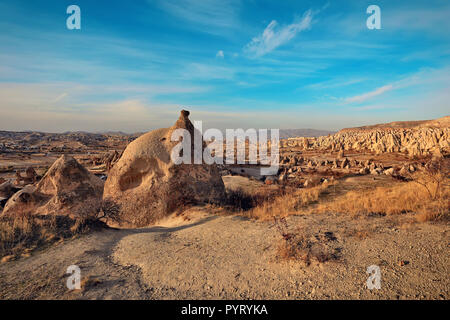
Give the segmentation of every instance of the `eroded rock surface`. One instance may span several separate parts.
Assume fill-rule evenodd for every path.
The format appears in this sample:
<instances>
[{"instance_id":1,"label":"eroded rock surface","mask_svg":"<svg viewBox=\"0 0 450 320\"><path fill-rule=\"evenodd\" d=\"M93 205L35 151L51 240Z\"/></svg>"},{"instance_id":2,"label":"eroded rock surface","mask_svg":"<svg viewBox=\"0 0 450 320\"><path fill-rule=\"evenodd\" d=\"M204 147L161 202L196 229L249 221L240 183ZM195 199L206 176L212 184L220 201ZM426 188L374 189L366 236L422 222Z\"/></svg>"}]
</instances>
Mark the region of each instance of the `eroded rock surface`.
<instances>
[{"instance_id":1,"label":"eroded rock surface","mask_svg":"<svg viewBox=\"0 0 450 320\"><path fill-rule=\"evenodd\" d=\"M379 154L387 152L399 152L406 153L411 156L417 156L446 153L450 153L450 115L443 118L431 121L415 123L413 126L400 123L398 125L388 124L381 126L373 126L344 129L333 135L319 137L317 138L296 138L283 141L283 146L293 147L294 146L306 149L337 151L345 150L366 151L371 151Z\"/></svg>"},{"instance_id":2,"label":"eroded rock surface","mask_svg":"<svg viewBox=\"0 0 450 320\"><path fill-rule=\"evenodd\" d=\"M76 217L78 214L83 214L90 209L85 207L91 203L101 203L103 188L103 182L98 178L89 172L73 158L69 156L63 155L51 166L40 182L36 185L29 185L24 188L12 196L8 201L5 206L3 214L31 213L36 214L62 214Z\"/></svg>"},{"instance_id":3,"label":"eroded rock surface","mask_svg":"<svg viewBox=\"0 0 450 320\"><path fill-rule=\"evenodd\" d=\"M193 149L194 128L188 117L190 112L183 110L175 125L170 128L158 129L145 134L129 144L120 159L111 170L105 184L104 199L110 199L120 207L120 215L118 221L118 225L139 227L148 225L188 204L205 202L214 203L220 202L225 196L225 189L218 169L215 165L197 164L183 164L177 165L172 162L170 155L173 149L178 143L171 140L172 132L177 129L186 129L190 134Z\"/></svg>"}]
</instances>

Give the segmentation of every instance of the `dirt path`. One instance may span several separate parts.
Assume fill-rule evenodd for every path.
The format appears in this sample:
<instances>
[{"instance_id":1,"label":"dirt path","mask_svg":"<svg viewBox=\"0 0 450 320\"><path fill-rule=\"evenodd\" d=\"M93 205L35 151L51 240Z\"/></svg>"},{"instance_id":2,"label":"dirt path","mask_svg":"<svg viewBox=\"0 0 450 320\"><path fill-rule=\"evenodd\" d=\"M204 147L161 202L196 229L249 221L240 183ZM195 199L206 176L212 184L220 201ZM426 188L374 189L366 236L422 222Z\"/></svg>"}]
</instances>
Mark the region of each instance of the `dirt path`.
<instances>
[{"instance_id":1,"label":"dirt path","mask_svg":"<svg viewBox=\"0 0 450 320\"><path fill-rule=\"evenodd\" d=\"M328 236L328 245L340 253L336 262L314 263L308 266L300 262L280 262L275 259L277 243L282 240L272 223L250 221L238 216L219 216L206 213L207 209L199 208L188 212L189 222L179 217L163 221L159 227L130 230L107 230L91 234L36 253L31 257L0 265L0 298L51 299L281 299L405 299L449 299L450 227L445 224L410 224L410 216L394 217L351 217L343 215L313 215L292 217L287 221L291 227L300 225L314 237ZM80 266L83 278L90 276L94 284L84 290L69 292L65 286L67 266L75 264ZM366 286L367 275L366 270L369 265L378 265L381 270L381 290L368 290Z\"/></svg>"},{"instance_id":2,"label":"dirt path","mask_svg":"<svg viewBox=\"0 0 450 320\"><path fill-rule=\"evenodd\" d=\"M129 234L129 230L104 230L56 245L43 251L37 252L30 257L0 265L0 299L145 299L149 298L145 286L141 282L140 271L135 267L124 267L113 263L110 257L114 245L123 237ZM101 280L100 284L83 291L69 291L66 286L67 277L66 270L71 265L78 265L81 270L82 279L89 277Z\"/></svg>"}]
</instances>

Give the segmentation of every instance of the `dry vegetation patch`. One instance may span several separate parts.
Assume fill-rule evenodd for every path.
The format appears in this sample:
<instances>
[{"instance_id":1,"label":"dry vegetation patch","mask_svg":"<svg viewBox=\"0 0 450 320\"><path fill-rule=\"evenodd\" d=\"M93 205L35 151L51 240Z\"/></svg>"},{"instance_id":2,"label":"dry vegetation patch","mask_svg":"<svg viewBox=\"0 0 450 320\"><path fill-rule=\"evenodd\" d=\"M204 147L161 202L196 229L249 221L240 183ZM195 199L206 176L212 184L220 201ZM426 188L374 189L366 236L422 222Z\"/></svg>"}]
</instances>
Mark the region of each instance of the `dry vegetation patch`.
<instances>
[{"instance_id":1,"label":"dry vegetation patch","mask_svg":"<svg viewBox=\"0 0 450 320\"><path fill-rule=\"evenodd\" d=\"M84 232L89 229L88 225L83 223L79 220L75 220L71 219L66 216L46 216L26 214L13 217L2 217L0 220L0 257L4 257L4 262L20 256L27 256L36 248L44 246L65 239L70 238L77 234Z\"/></svg>"},{"instance_id":2,"label":"dry vegetation patch","mask_svg":"<svg viewBox=\"0 0 450 320\"><path fill-rule=\"evenodd\" d=\"M406 182L401 182L397 179L383 180L388 185L382 186L375 180L370 184L362 186L358 184L350 188L339 180L330 183L326 183L308 188L295 188L283 186L276 190L262 189L251 194L247 193L240 189L228 192L228 203L236 208L242 209L244 214L249 217L264 220L271 220L275 217L284 217L297 214L328 213L339 213L355 215L393 215L407 213L415 213L417 221L442 220L448 220L450 209L450 174L449 165L450 159L442 159L440 160L429 160L422 168L408 178Z\"/></svg>"},{"instance_id":3,"label":"dry vegetation patch","mask_svg":"<svg viewBox=\"0 0 450 320\"><path fill-rule=\"evenodd\" d=\"M449 204L450 196L449 159L438 161L429 161L424 168L415 174L410 176L411 181L404 183L393 183L393 185L384 187L378 187L371 190L358 190L350 191L345 194L334 199L318 205L314 211L320 213L334 212L351 214L355 215L360 214L374 214L387 215L407 213L417 213L416 217L418 221L440 220L446 220L449 218L450 208Z\"/></svg>"},{"instance_id":4,"label":"dry vegetation patch","mask_svg":"<svg viewBox=\"0 0 450 320\"><path fill-rule=\"evenodd\" d=\"M239 211L248 217L263 220L271 220L275 217L285 217L289 215L298 213L309 205L317 203L321 195L327 192L332 183L326 183L309 188L302 188L302 189L287 187L281 187L277 189L273 189L263 188L251 194L246 192L241 189L231 190L227 190L227 204L233 211Z\"/></svg>"},{"instance_id":5,"label":"dry vegetation patch","mask_svg":"<svg viewBox=\"0 0 450 320\"><path fill-rule=\"evenodd\" d=\"M274 220L281 237L277 247L277 257L281 260L291 260L302 261L308 265L312 262L322 263L328 261L335 261L339 259L339 253L332 244L335 239L329 234L312 234L306 228L298 228L290 232L285 219L288 215L321 213L325 214L332 213L356 215L376 216L397 215L407 213L414 214L416 221L445 220L449 218L450 181L449 172L449 159L430 160L404 181L387 177L373 178L361 176L352 178L348 181L340 180L307 188L280 187L278 191L269 193L266 191L249 194L241 190L236 190L229 193L229 201L239 207L244 209L243 214L251 218L263 220ZM346 236L353 237L362 240L372 237L378 231L372 228L363 228L347 232Z\"/></svg>"},{"instance_id":6,"label":"dry vegetation patch","mask_svg":"<svg viewBox=\"0 0 450 320\"><path fill-rule=\"evenodd\" d=\"M4 257L1 261L6 262L21 256L29 256L34 249L41 248L59 241L72 238L78 235L87 233L93 230L107 227L103 221L107 219L114 220L118 209L108 201L94 201L92 200L85 203L77 212L76 217L70 217L66 215L40 215L32 214L27 210L12 215L8 215L0 217L0 258Z\"/></svg>"},{"instance_id":7,"label":"dry vegetation patch","mask_svg":"<svg viewBox=\"0 0 450 320\"><path fill-rule=\"evenodd\" d=\"M337 261L340 257L340 250L333 245L333 242L337 241L337 239L332 232L326 232L318 234L314 234L305 228L298 228L292 232L288 232L288 226L285 218L274 218L275 224L282 238L279 243L277 249L277 257L281 260L288 260L303 261L306 265L310 265L312 262L323 263L330 261Z\"/></svg>"}]
</instances>

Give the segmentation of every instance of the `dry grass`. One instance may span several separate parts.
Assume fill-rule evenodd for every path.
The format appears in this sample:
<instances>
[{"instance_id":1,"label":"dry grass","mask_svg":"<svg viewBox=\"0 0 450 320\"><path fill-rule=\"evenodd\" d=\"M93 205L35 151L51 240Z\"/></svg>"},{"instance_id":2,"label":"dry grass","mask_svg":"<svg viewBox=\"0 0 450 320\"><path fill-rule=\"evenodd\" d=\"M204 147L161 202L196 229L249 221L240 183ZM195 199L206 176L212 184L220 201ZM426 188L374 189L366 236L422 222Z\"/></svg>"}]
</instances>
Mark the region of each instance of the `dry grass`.
<instances>
[{"instance_id":1,"label":"dry grass","mask_svg":"<svg viewBox=\"0 0 450 320\"><path fill-rule=\"evenodd\" d=\"M417 173L413 178L414 182L426 190L429 195L430 201L426 203L424 209L420 210L416 218L420 222L434 220L448 220L450 217L450 159L448 159L443 159L435 160L431 159L425 164L425 168Z\"/></svg>"},{"instance_id":2,"label":"dry grass","mask_svg":"<svg viewBox=\"0 0 450 320\"><path fill-rule=\"evenodd\" d=\"M421 222L426 221L448 219L449 215L450 188L448 171L443 164L429 162L426 167L410 177L412 181L405 183L396 183L391 186L385 187L378 187L372 190L359 190L351 191L333 200L318 205L314 211L321 213L332 212L345 213L354 215L363 214L371 214L390 215L406 213L416 213L416 219Z\"/></svg>"},{"instance_id":3,"label":"dry grass","mask_svg":"<svg viewBox=\"0 0 450 320\"><path fill-rule=\"evenodd\" d=\"M409 178L409 182L392 181L391 185L381 187L350 190L340 195L327 189L331 186L336 186L339 182L328 183L302 189L285 187L275 192L258 192L252 195L239 190L229 193L229 203L233 203L236 208L241 208L247 217L264 220L271 220L275 217L285 217L289 215L303 213L328 213L332 212L355 215L369 215L373 214L382 215L393 215L407 213L415 213L417 221L444 220L450 218L450 194L449 159L434 160L424 163L424 167Z\"/></svg>"},{"instance_id":4,"label":"dry grass","mask_svg":"<svg viewBox=\"0 0 450 320\"><path fill-rule=\"evenodd\" d=\"M383 215L398 214L408 212L412 212L423 205L429 199L426 192L420 192L414 183L398 185L390 187L378 187L372 190L360 190L350 191L343 195L331 201L317 205L314 211L319 213L334 212L352 214L379 214Z\"/></svg>"},{"instance_id":5,"label":"dry grass","mask_svg":"<svg viewBox=\"0 0 450 320\"><path fill-rule=\"evenodd\" d=\"M275 217L285 217L292 214L296 214L300 212L310 205L317 203L322 193L324 193L331 184L324 184L310 188L296 189L286 189L284 193L270 199L270 201L263 201L253 208L246 212L246 215L252 218L263 220L271 220Z\"/></svg>"},{"instance_id":6,"label":"dry grass","mask_svg":"<svg viewBox=\"0 0 450 320\"><path fill-rule=\"evenodd\" d=\"M37 248L41 248L56 242L71 238L106 226L101 220L107 215L112 215L110 207L108 203L101 203L102 210L99 210L93 203L87 202L84 210L80 210L77 218L72 218L65 215L35 215L30 213L26 208L21 212L16 212L14 216L8 215L0 218L0 258L5 257L4 262L22 256L29 256L32 251Z\"/></svg>"},{"instance_id":7,"label":"dry grass","mask_svg":"<svg viewBox=\"0 0 450 320\"><path fill-rule=\"evenodd\" d=\"M77 229L78 231L79 226L77 222L68 218L61 216L33 216L29 214L13 217L2 217L0 220L0 257L11 256L17 257L28 253L35 248L61 240L73 236L72 230Z\"/></svg>"},{"instance_id":8,"label":"dry grass","mask_svg":"<svg viewBox=\"0 0 450 320\"><path fill-rule=\"evenodd\" d=\"M409 178L413 181L405 183L395 183L391 186L383 187L378 187L371 190L358 190L350 191L343 195L332 200L318 205L314 212L324 213L329 212L345 213L354 215L363 214L371 214L390 215L406 213L415 213L418 221L440 220L449 218L450 206L449 207L450 196L449 171L443 159L441 162L430 162L421 170Z\"/></svg>"}]
</instances>

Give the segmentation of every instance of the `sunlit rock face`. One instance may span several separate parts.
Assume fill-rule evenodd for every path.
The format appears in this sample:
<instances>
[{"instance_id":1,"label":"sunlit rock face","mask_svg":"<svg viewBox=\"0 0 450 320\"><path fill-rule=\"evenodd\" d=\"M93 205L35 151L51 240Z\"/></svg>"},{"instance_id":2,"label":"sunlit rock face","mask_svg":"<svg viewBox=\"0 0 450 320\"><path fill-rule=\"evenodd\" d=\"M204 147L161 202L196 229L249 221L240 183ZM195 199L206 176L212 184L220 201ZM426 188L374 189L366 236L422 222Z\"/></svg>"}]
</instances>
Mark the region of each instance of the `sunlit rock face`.
<instances>
[{"instance_id":1,"label":"sunlit rock face","mask_svg":"<svg viewBox=\"0 0 450 320\"><path fill-rule=\"evenodd\" d=\"M112 200L120 209L119 219L115 222L120 226L139 227L148 225L188 204L201 203L219 203L225 198L225 188L218 169L215 165L199 164L174 164L171 160L171 151L179 142L171 141L172 132L177 129L185 129L191 134L191 147L193 151L194 127L188 117L190 112L183 110L179 118L173 126L169 128L159 129L146 133L128 145L119 161L113 167L110 172L104 188L104 199Z\"/></svg>"}]
</instances>

